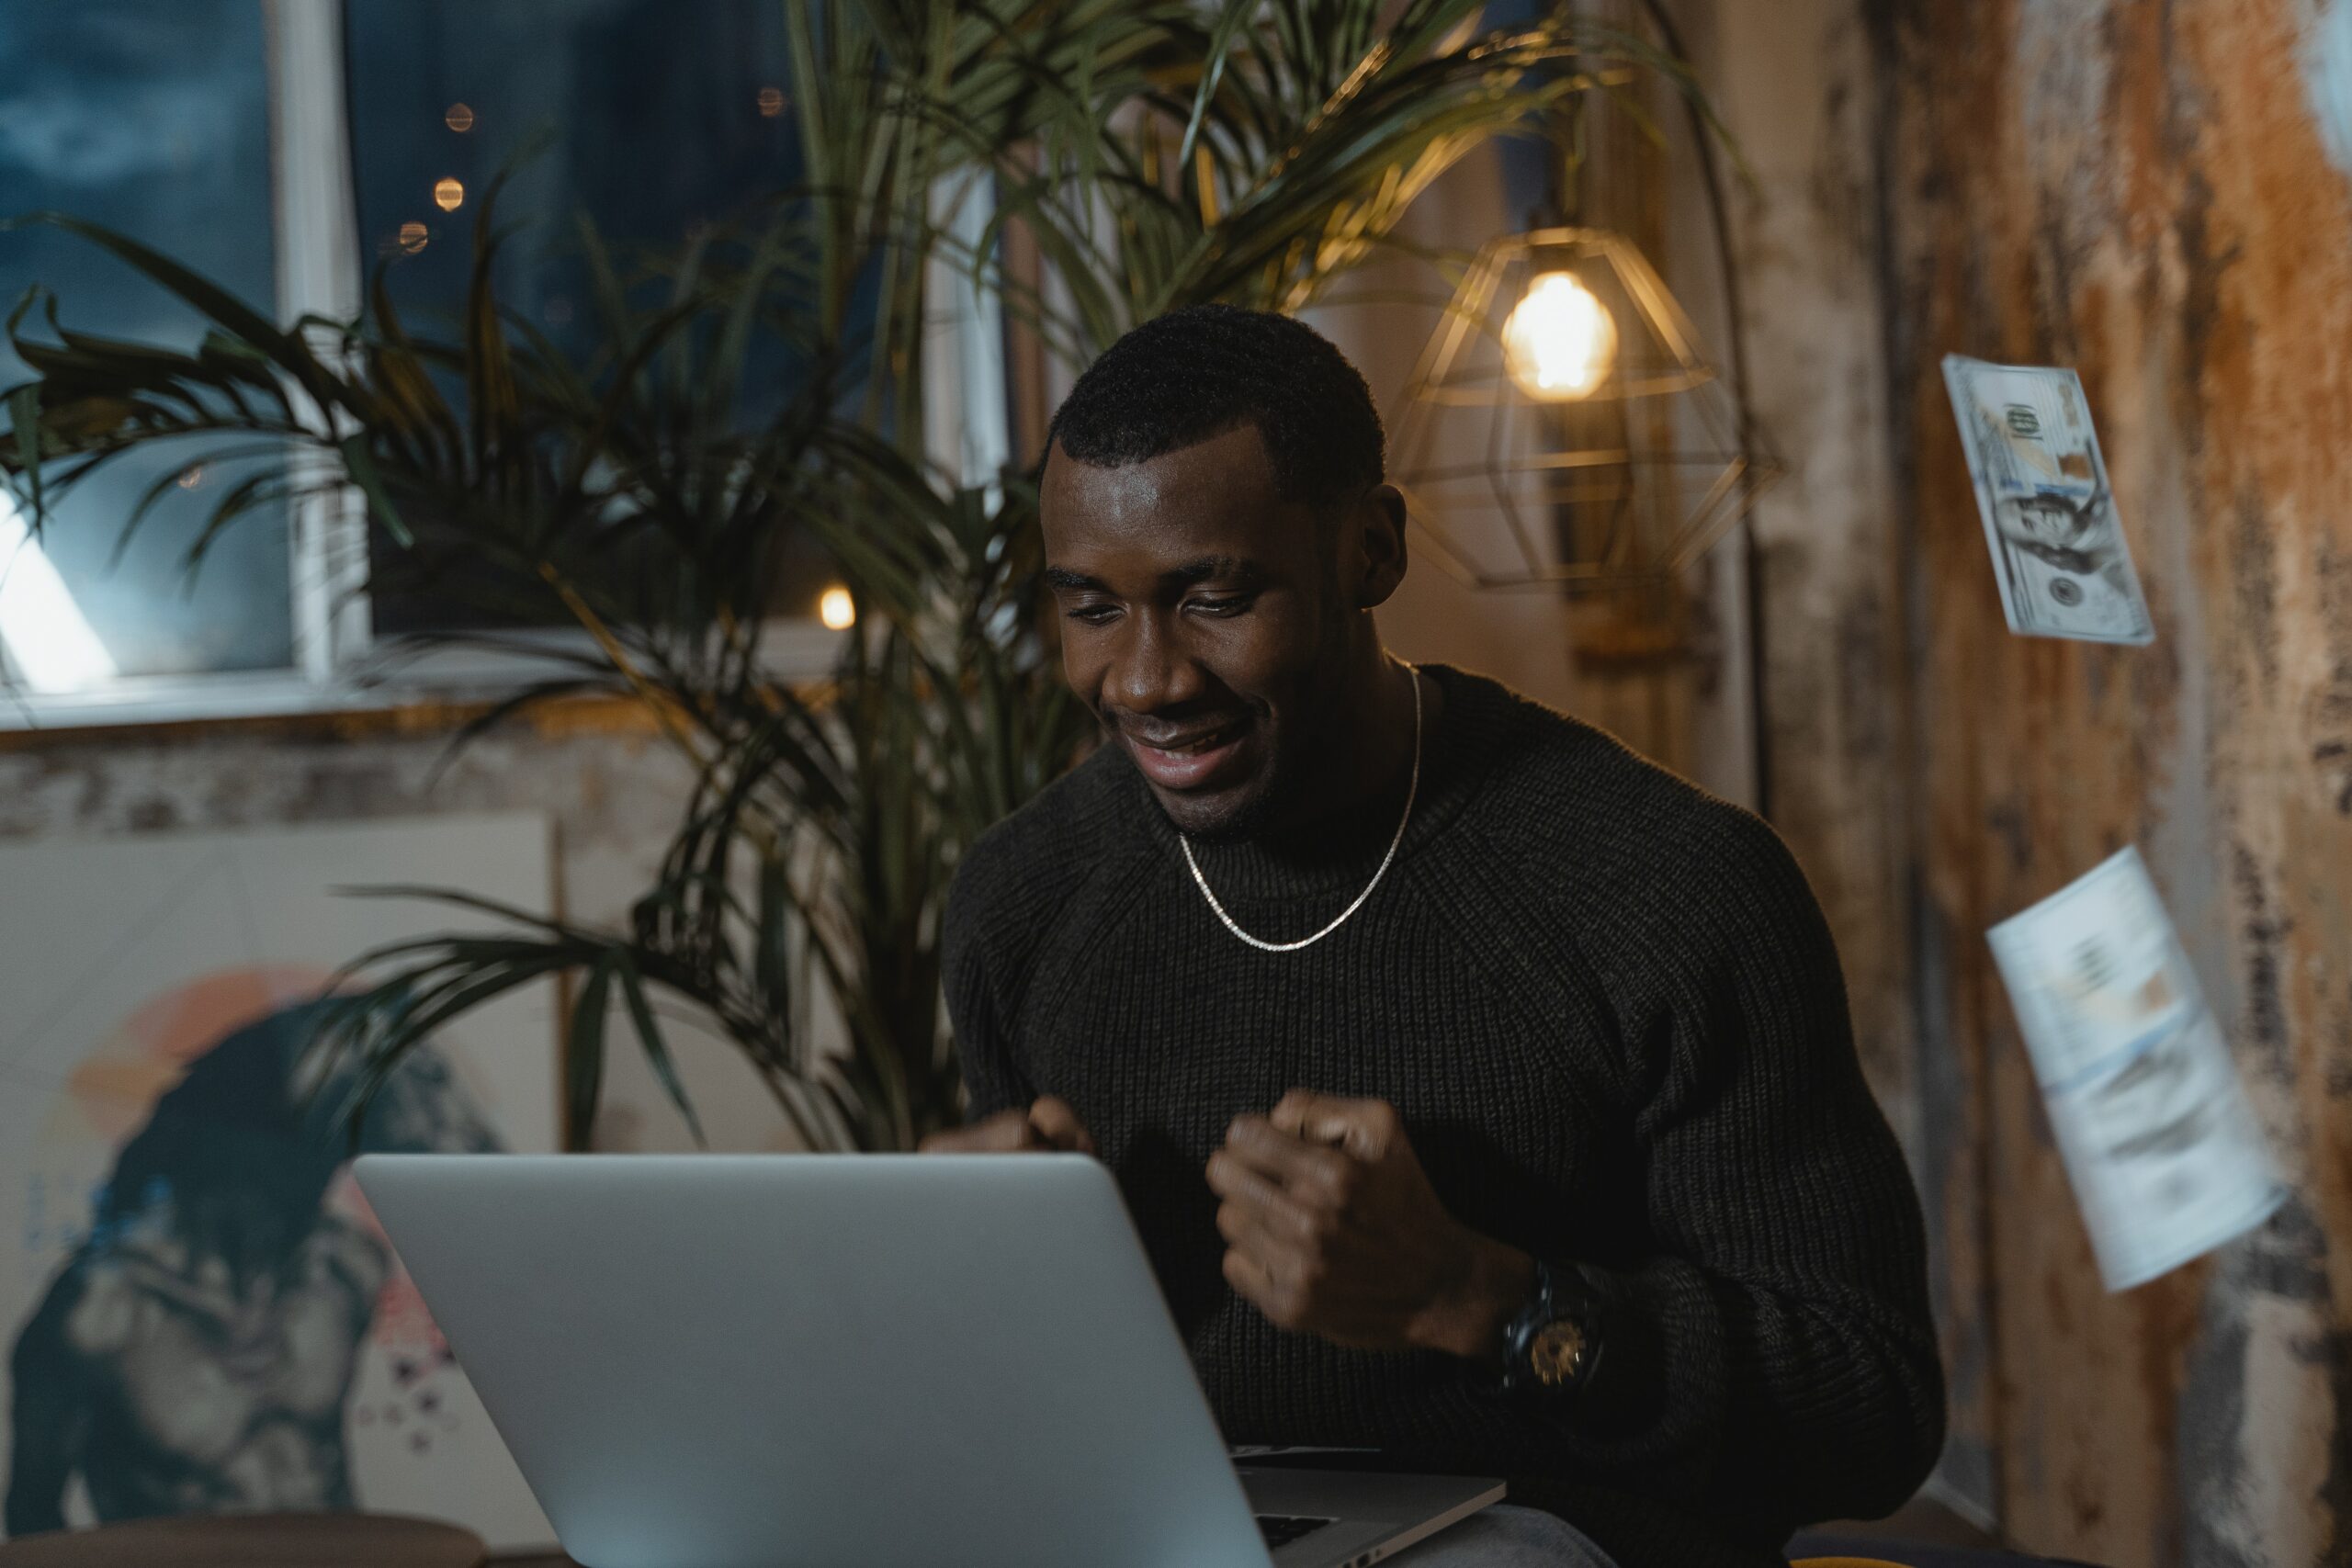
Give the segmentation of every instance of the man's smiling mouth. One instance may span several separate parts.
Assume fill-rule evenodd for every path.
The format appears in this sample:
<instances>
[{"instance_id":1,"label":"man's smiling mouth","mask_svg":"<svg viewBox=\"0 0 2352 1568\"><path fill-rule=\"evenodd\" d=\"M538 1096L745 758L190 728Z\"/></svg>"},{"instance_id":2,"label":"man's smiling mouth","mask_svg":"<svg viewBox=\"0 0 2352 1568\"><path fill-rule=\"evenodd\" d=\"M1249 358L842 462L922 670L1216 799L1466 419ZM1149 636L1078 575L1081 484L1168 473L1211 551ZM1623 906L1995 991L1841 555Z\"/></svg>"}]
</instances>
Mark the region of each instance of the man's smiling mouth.
<instances>
[{"instance_id":1,"label":"man's smiling mouth","mask_svg":"<svg viewBox=\"0 0 2352 1568\"><path fill-rule=\"evenodd\" d=\"M1136 745L1155 750L1174 753L1193 752L1221 745L1235 737L1244 726L1242 721L1235 720L1216 727L1163 739L1147 738L1128 731L1128 738Z\"/></svg>"},{"instance_id":2,"label":"man's smiling mouth","mask_svg":"<svg viewBox=\"0 0 2352 1568\"><path fill-rule=\"evenodd\" d=\"M1148 739L1127 729L1119 733L1139 768L1151 782L1168 789L1192 788L1204 782L1228 760L1250 728L1248 720L1238 718L1224 724L1161 739Z\"/></svg>"}]
</instances>

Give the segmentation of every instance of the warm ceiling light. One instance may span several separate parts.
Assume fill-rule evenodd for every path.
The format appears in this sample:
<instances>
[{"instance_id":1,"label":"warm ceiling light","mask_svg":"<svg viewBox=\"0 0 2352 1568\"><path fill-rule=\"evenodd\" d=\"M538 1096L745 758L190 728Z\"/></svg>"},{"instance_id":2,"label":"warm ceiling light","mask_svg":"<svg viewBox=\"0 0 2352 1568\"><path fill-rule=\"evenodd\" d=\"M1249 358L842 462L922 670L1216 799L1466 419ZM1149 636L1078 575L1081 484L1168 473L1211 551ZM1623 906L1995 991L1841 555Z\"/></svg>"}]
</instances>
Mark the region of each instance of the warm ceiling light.
<instances>
[{"instance_id":1,"label":"warm ceiling light","mask_svg":"<svg viewBox=\"0 0 2352 1568\"><path fill-rule=\"evenodd\" d=\"M825 628L838 631L851 628L855 624L856 611L853 597L845 587L837 585L825 589L819 601L819 616Z\"/></svg>"},{"instance_id":2,"label":"warm ceiling light","mask_svg":"<svg viewBox=\"0 0 2352 1568\"><path fill-rule=\"evenodd\" d=\"M774 86L763 86L757 91L756 103L759 114L764 118L775 118L782 113L786 99L781 89Z\"/></svg>"},{"instance_id":3,"label":"warm ceiling light","mask_svg":"<svg viewBox=\"0 0 2352 1568\"><path fill-rule=\"evenodd\" d=\"M1697 334L1657 271L1623 236L1593 228L1555 227L1491 239L1466 269L1414 370L1392 431L1390 472L1421 528L1424 556L1469 586L1498 589L1550 586L1575 592L1652 588L1700 558L1748 508L1780 468L1739 397L1699 351Z\"/></svg>"},{"instance_id":4,"label":"warm ceiling light","mask_svg":"<svg viewBox=\"0 0 2352 1568\"><path fill-rule=\"evenodd\" d=\"M402 224L398 231L397 242L399 248L404 253L413 254L422 251L427 243L428 234L426 225L420 221L413 220Z\"/></svg>"},{"instance_id":5,"label":"warm ceiling light","mask_svg":"<svg viewBox=\"0 0 2352 1568\"><path fill-rule=\"evenodd\" d=\"M465 188L460 181L453 177L444 177L436 183L434 188L434 201L444 212L454 212L465 200Z\"/></svg>"},{"instance_id":6,"label":"warm ceiling light","mask_svg":"<svg viewBox=\"0 0 2352 1568\"><path fill-rule=\"evenodd\" d=\"M1618 340L1615 324L1605 305L1571 273L1552 270L1536 276L1502 329L1505 368L1511 379L1530 397L1553 402L1587 397L1608 378Z\"/></svg>"},{"instance_id":7,"label":"warm ceiling light","mask_svg":"<svg viewBox=\"0 0 2352 1568\"><path fill-rule=\"evenodd\" d=\"M445 113L445 123L450 130L461 134L469 131L476 122L475 112L464 102L451 104Z\"/></svg>"}]
</instances>

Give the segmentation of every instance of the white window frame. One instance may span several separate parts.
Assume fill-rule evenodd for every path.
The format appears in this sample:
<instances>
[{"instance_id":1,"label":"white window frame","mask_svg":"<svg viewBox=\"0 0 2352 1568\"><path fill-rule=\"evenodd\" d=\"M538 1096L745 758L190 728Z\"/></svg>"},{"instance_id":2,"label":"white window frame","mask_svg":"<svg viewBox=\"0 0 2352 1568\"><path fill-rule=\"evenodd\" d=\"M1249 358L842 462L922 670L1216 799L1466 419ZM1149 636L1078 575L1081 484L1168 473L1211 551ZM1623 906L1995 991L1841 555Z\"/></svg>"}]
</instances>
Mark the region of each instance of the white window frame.
<instances>
[{"instance_id":1,"label":"white window frame","mask_svg":"<svg viewBox=\"0 0 2352 1568\"><path fill-rule=\"evenodd\" d=\"M390 663L375 637L364 588L368 551L365 509L356 490L344 486L296 501L288 516L294 663L285 670L112 678L101 685L63 694L0 689L0 731L69 729L388 709L424 703L488 700L566 667L526 651L535 644L565 654L591 649L589 635L574 627L498 634L506 649L437 649ZM363 288L339 0L265 0L277 299L279 320L289 323L306 315L345 321L359 314ZM924 334L927 453L938 471L969 483L990 480L1011 455L1001 319L995 299L974 290L967 276L933 259L932 319ZM761 643L772 668L785 679L819 679L831 669L844 636L811 619L777 617L763 626ZM983 182L939 197L973 237L985 231L994 191Z\"/></svg>"}]
</instances>

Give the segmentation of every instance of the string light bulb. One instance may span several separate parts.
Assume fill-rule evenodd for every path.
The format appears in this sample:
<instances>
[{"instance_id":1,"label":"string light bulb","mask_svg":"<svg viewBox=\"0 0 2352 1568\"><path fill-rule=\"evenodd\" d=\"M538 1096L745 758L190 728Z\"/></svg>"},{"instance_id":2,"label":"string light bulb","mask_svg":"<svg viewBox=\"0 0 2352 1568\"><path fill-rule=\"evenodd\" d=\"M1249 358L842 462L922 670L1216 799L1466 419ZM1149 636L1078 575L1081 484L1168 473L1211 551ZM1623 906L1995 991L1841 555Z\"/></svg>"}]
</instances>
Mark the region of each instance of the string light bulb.
<instances>
[{"instance_id":1,"label":"string light bulb","mask_svg":"<svg viewBox=\"0 0 2352 1568\"><path fill-rule=\"evenodd\" d=\"M1589 395L1608 378L1614 362L1618 333L1611 314L1597 297L1570 272L1548 270L1532 278L1524 296L1507 319L1502 334L1506 374L1529 397L1548 401L1574 400Z\"/></svg>"},{"instance_id":2,"label":"string light bulb","mask_svg":"<svg viewBox=\"0 0 2352 1568\"><path fill-rule=\"evenodd\" d=\"M454 211L463 203L466 194L463 183L454 177L443 177L434 186L434 199L436 206L446 212Z\"/></svg>"},{"instance_id":3,"label":"string light bulb","mask_svg":"<svg viewBox=\"0 0 2352 1568\"><path fill-rule=\"evenodd\" d=\"M856 621L856 610L853 597L845 587L835 585L826 589L820 596L818 608L820 621L828 629L837 631L850 629Z\"/></svg>"}]
</instances>

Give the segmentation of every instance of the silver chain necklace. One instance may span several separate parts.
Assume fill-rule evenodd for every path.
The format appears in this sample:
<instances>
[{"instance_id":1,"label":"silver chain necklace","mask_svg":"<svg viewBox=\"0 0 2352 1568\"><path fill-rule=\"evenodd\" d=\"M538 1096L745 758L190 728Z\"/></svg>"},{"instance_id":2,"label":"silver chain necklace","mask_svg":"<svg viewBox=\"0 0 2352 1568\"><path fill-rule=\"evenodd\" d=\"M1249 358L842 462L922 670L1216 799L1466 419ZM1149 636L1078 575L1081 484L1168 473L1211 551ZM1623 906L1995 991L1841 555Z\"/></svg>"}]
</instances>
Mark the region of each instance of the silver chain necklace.
<instances>
[{"instance_id":1,"label":"silver chain necklace","mask_svg":"<svg viewBox=\"0 0 2352 1568\"><path fill-rule=\"evenodd\" d=\"M1334 932L1361 908L1380 883L1396 856L1410 819L1417 794L1422 747L1422 702L1418 668L1404 662L1412 684L1414 705L1414 744L1408 795L1402 817L1383 860L1363 890L1329 924L1306 937L1289 942L1269 942L1246 931L1227 910L1210 887L1195 858L1189 837L1179 833L1180 844L1191 874L1212 911L1233 935L1253 948L1271 953L1293 952L1308 947Z\"/></svg>"}]
</instances>

